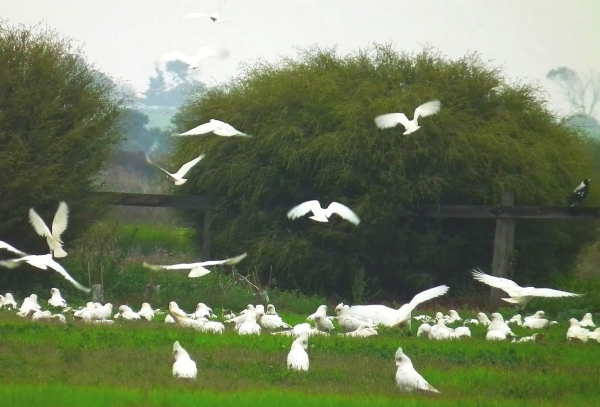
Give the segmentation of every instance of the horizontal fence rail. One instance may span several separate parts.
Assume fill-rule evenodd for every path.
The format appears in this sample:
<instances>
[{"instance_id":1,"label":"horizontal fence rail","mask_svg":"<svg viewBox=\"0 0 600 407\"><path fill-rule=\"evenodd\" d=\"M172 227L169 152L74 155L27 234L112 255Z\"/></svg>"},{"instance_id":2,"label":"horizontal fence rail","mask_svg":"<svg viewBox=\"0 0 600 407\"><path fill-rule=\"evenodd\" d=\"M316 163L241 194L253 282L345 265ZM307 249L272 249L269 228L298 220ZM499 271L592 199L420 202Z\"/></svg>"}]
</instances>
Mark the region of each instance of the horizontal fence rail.
<instances>
[{"instance_id":1,"label":"horizontal fence rail","mask_svg":"<svg viewBox=\"0 0 600 407\"><path fill-rule=\"evenodd\" d=\"M103 199L108 203L115 205L155 207L178 208L186 208L197 209L207 211L215 207L217 203L216 197L206 196L182 195L148 194L98 191L91 193L97 197Z\"/></svg>"},{"instance_id":2,"label":"horizontal fence rail","mask_svg":"<svg viewBox=\"0 0 600 407\"><path fill-rule=\"evenodd\" d=\"M469 218L511 218L534 219L570 219L574 220L595 219L600 219L600 208L594 207L577 207L573 208L559 207L531 206L516 206L508 205L488 206L466 205L422 205L415 215L425 217Z\"/></svg>"}]
</instances>

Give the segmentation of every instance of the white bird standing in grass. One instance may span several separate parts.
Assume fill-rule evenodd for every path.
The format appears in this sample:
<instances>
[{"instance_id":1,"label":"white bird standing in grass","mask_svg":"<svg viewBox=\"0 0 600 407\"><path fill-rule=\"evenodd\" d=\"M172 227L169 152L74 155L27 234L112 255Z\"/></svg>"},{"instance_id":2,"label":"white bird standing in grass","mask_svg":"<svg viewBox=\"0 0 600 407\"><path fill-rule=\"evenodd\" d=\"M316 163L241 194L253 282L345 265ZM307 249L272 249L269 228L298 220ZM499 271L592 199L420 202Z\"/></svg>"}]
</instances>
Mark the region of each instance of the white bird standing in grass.
<instances>
[{"instance_id":1,"label":"white bird standing in grass","mask_svg":"<svg viewBox=\"0 0 600 407\"><path fill-rule=\"evenodd\" d=\"M592 314L590 313L586 313L580 322L580 326L583 327L595 327L595 325L593 321Z\"/></svg>"},{"instance_id":2,"label":"white bird standing in grass","mask_svg":"<svg viewBox=\"0 0 600 407\"><path fill-rule=\"evenodd\" d=\"M424 103L415 109L413 120L409 120L404 113L391 113L378 116L375 119L375 123L380 129L384 129L396 126L398 124L402 124L405 128L404 136L414 132L420 128L418 121L418 117L425 117L437 113L441 107L441 103L438 99Z\"/></svg>"},{"instance_id":3,"label":"white bird standing in grass","mask_svg":"<svg viewBox=\"0 0 600 407\"><path fill-rule=\"evenodd\" d=\"M424 291L416 295L408 304L404 304L398 310L382 305L355 305L349 307L349 312L351 316L366 318L370 319L381 325L390 327L397 326L407 326L410 330L411 312L420 304L431 299L444 295L450 288L445 285L441 285Z\"/></svg>"},{"instance_id":4,"label":"white bird standing in grass","mask_svg":"<svg viewBox=\"0 0 600 407\"><path fill-rule=\"evenodd\" d=\"M144 302L141 307L140 311L138 313L139 316L146 319L148 321L152 321L152 320L154 316L155 312L151 307L149 303L145 302Z\"/></svg>"},{"instance_id":5,"label":"white bird standing in grass","mask_svg":"<svg viewBox=\"0 0 600 407\"><path fill-rule=\"evenodd\" d=\"M548 288L522 287L511 280L504 278L491 276L482 272L482 271L478 269L472 271L474 278L479 281L492 287L498 288L506 292L511 298L501 298L505 301L517 305L521 310L535 297L574 297L582 295Z\"/></svg>"},{"instance_id":6,"label":"white bird standing in grass","mask_svg":"<svg viewBox=\"0 0 600 407\"><path fill-rule=\"evenodd\" d=\"M355 331L362 325L366 322L372 326L376 325L372 320L368 320L363 317L355 317L349 313L349 306L341 303L335 309L337 316L336 318L340 327L344 333L347 333Z\"/></svg>"},{"instance_id":7,"label":"white bird standing in grass","mask_svg":"<svg viewBox=\"0 0 600 407\"><path fill-rule=\"evenodd\" d=\"M174 133L173 136L191 136L202 135L210 133L221 136L226 137L238 136L247 137L253 137L245 133L239 131L229 124L219 120L213 119L209 119L211 120L207 123L202 124L183 133Z\"/></svg>"},{"instance_id":8,"label":"white bird standing in grass","mask_svg":"<svg viewBox=\"0 0 600 407\"><path fill-rule=\"evenodd\" d=\"M586 343L588 340L588 338L591 333L588 329L581 327L578 320L572 317L569 321L570 325L566 335L567 340L571 341L572 340L576 340Z\"/></svg>"},{"instance_id":9,"label":"white bird standing in grass","mask_svg":"<svg viewBox=\"0 0 600 407\"><path fill-rule=\"evenodd\" d=\"M395 355L395 361L398 368L395 377L396 383L399 389L404 392L425 391L438 393L440 392L430 385L414 368L411 360L408 356L404 354L402 348L399 347Z\"/></svg>"},{"instance_id":10,"label":"white bird standing in grass","mask_svg":"<svg viewBox=\"0 0 600 407\"><path fill-rule=\"evenodd\" d=\"M511 317L507 323L514 323L521 327L522 323L522 316L519 314L517 314L512 317Z\"/></svg>"},{"instance_id":11,"label":"white bird standing in grass","mask_svg":"<svg viewBox=\"0 0 600 407\"><path fill-rule=\"evenodd\" d=\"M91 291L90 289L85 287L72 278L64 268L52 258L52 254L47 254L45 255L30 255L19 258L1 261L0 262L0 266L2 266L11 269L17 267L24 262L39 269L47 270L49 267L60 274L78 289L87 293Z\"/></svg>"},{"instance_id":12,"label":"white bird standing in grass","mask_svg":"<svg viewBox=\"0 0 600 407\"><path fill-rule=\"evenodd\" d=\"M261 326L257 322L257 317L260 318L256 313L251 313L251 312L244 315L245 320L238 326L237 331L239 335L250 335L254 334L259 335L261 331Z\"/></svg>"},{"instance_id":13,"label":"white bird standing in grass","mask_svg":"<svg viewBox=\"0 0 600 407\"><path fill-rule=\"evenodd\" d=\"M306 351L308 344L308 334L303 333L293 341L290 352L288 353L287 360L287 364L288 370L303 371L308 371L309 367L309 357Z\"/></svg>"},{"instance_id":14,"label":"white bird standing in grass","mask_svg":"<svg viewBox=\"0 0 600 407\"><path fill-rule=\"evenodd\" d=\"M328 307L325 305L320 305L315 312L307 317L308 318L306 319L310 321L315 319L316 315L324 315L327 319L327 313Z\"/></svg>"},{"instance_id":15,"label":"white bird standing in grass","mask_svg":"<svg viewBox=\"0 0 600 407\"><path fill-rule=\"evenodd\" d=\"M315 327L320 331L329 333L333 331L335 328L331 320L328 318L323 314L318 314L314 316Z\"/></svg>"},{"instance_id":16,"label":"white bird standing in grass","mask_svg":"<svg viewBox=\"0 0 600 407\"><path fill-rule=\"evenodd\" d=\"M17 308L17 304L12 294L13 293L6 293L4 297L4 303L3 307L8 309L10 306L12 309L16 309Z\"/></svg>"},{"instance_id":17,"label":"white bird standing in grass","mask_svg":"<svg viewBox=\"0 0 600 407\"><path fill-rule=\"evenodd\" d=\"M351 332L347 332L342 334L337 334L349 337L364 337L377 336L378 334L377 327L369 323L361 323L357 329Z\"/></svg>"},{"instance_id":18,"label":"white bird standing in grass","mask_svg":"<svg viewBox=\"0 0 600 407\"><path fill-rule=\"evenodd\" d=\"M190 357L187 351L180 345L178 341L175 341L173 345L173 350L172 352L175 359L172 370L174 378L183 378L196 379L197 373L197 368L196 364Z\"/></svg>"},{"instance_id":19,"label":"white bird standing in grass","mask_svg":"<svg viewBox=\"0 0 600 407\"><path fill-rule=\"evenodd\" d=\"M146 159L147 163L159 169L172 178L176 186L182 185L186 183L187 179L183 178L191 169L195 165L205 157L205 155L201 155L194 159L182 165L180 169L175 173L171 173L156 164L150 159L148 155L146 155Z\"/></svg>"},{"instance_id":20,"label":"white bird standing in grass","mask_svg":"<svg viewBox=\"0 0 600 407\"><path fill-rule=\"evenodd\" d=\"M289 210L287 214L288 218L292 220L303 216L310 212L314 214L308 218L320 222L329 222L328 218L334 213L356 225L360 223L359 217L349 208L337 202L331 202L329 206L325 209L322 208L318 200L310 200L312 201L307 201L296 206Z\"/></svg>"},{"instance_id":21,"label":"white bird standing in grass","mask_svg":"<svg viewBox=\"0 0 600 407\"><path fill-rule=\"evenodd\" d=\"M484 325L486 326L490 326L488 325L492 323L491 322L490 320L485 313L481 312L480 311L477 315L477 319L479 323Z\"/></svg>"},{"instance_id":22,"label":"white bird standing in grass","mask_svg":"<svg viewBox=\"0 0 600 407\"><path fill-rule=\"evenodd\" d=\"M262 312L257 312L257 322L263 329L272 330L277 330L290 329L293 327L286 323L277 315L268 315Z\"/></svg>"},{"instance_id":23,"label":"white bird standing in grass","mask_svg":"<svg viewBox=\"0 0 600 407\"><path fill-rule=\"evenodd\" d=\"M66 230L68 222L68 205L64 202L60 202L52 223L52 231L48 228L44 222L34 209L30 207L29 214L29 220L38 235L46 238L50 251L56 258L61 258L67 256L67 253L63 250L62 245L63 243L60 237L62 233Z\"/></svg>"},{"instance_id":24,"label":"white bird standing in grass","mask_svg":"<svg viewBox=\"0 0 600 407\"><path fill-rule=\"evenodd\" d=\"M502 331L505 335L514 337L516 335L512 331L510 327L506 324L501 314L499 313L491 313L491 322L488 326L488 331Z\"/></svg>"},{"instance_id":25,"label":"white bird standing in grass","mask_svg":"<svg viewBox=\"0 0 600 407\"><path fill-rule=\"evenodd\" d=\"M139 320L141 319L140 315L132 310L129 306L125 305L121 305L119 308L119 312L114 317L116 318L121 317L126 320Z\"/></svg>"},{"instance_id":26,"label":"white bird standing in grass","mask_svg":"<svg viewBox=\"0 0 600 407\"><path fill-rule=\"evenodd\" d=\"M18 316L25 317L29 316L30 311L34 311L41 310L41 308L37 300L37 296L36 294L32 294L28 297L24 298L23 302L17 313Z\"/></svg>"},{"instance_id":27,"label":"white bird standing in grass","mask_svg":"<svg viewBox=\"0 0 600 407\"><path fill-rule=\"evenodd\" d=\"M196 54L190 56L178 50L171 51L161 56L159 64L165 65L171 61L179 61L189 66L188 69L196 69L204 59L211 58L226 59L229 55L229 51L226 49L204 46Z\"/></svg>"},{"instance_id":28,"label":"white bird standing in grass","mask_svg":"<svg viewBox=\"0 0 600 407\"><path fill-rule=\"evenodd\" d=\"M50 306L67 308L67 304L66 302L62 297L60 292L58 288L53 288L50 290L51 294L51 298L47 301Z\"/></svg>"},{"instance_id":29,"label":"white bird standing in grass","mask_svg":"<svg viewBox=\"0 0 600 407\"><path fill-rule=\"evenodd\" d=\"M201 277L211 272L211 270L206 269L205 266L222 265L234 265L238 263L246 257L248 253L243 253L243 254L235 257L223 260L199 262L186 264L164 265L154 265L144 262L143 266L156 271L163 270L190 270L188 277L191 278L196 278Z\"/></svg>"}]
</instances>

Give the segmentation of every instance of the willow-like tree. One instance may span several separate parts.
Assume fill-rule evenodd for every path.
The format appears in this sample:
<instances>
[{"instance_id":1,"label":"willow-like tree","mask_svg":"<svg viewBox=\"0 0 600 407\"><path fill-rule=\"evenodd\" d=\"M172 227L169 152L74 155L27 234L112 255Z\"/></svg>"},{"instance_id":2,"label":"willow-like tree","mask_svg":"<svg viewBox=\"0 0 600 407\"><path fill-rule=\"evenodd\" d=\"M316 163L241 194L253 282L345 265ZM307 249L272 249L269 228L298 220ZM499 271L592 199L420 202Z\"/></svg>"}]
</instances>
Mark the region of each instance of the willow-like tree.
<instances>
[{"instance_id":1,"label":"willow-like tree","mask_svg":"<svg viewBox=\"0 0 600 407\"><path fill-rule=\"evenodd\" d=\"M256 269L265 280L271 269L280 287L354 296L353 301L376 291L398 294L437 284L471 280L467 271L473 266L490 267L495 223L491 220L438 220L413 216L419 204L498 204L503 191L514 191L517 204L565 205L566 198L583 177L592 177L590 161L577 134L559 122L548 109L536 86L506 82L500 69L486 65L476 54L452 61L428 49L416 55L395 52L389 45L376 47L343 57L334 50L310 49L274 64L257 63L224 88L213 89L198 97L192 95L174 118L179 131L187 130L213 118L226 121L253 138L226 138L210 135L179 139L173 161L182 163L203 152L207 157L191 171L182 193L212 194L222 199L212 221L213 247L216 257L248 250L249 256L239 268ZM580 244L595 235L591 227L552 221L518 221L516 243L516 271L533 278L551 271L565 271ZM352 208L362 220L358 227L333 215L330 223L317 223L305 218L291 221L285 213L297 203L316 198L325 206L335 200ZM373 122L378 114L404 111L410 119L418 104L437 98L443 103L440 113L420 120L421 129L405 137L402 126L380 131ZM587 203L599 201L593 187Z\"/></svg>"},{"instance_id":2,"label":"willow-like tree","mask_svg":"<svg viewBox=\"0 0 600 407\"><path fill-rule=\"evenodd\" d=\"M85 56L67 40L51 30L38 26L30 28L10 26L3 23L0 27L0 121L0 190L2 194L0 201L0 239L5 240L25 251L33 253L48 253L45 239L36 236L28 221L28 209L33 206L50 226L59 201L66 201L71 209L69 227L63 236L67 251L74 230L84 228L92 218L91 214L94 202L88 193L98 187L94 178L107 158L123 138L118 124L123 104L114 91L114 84L85 60Z\"/></svg>"}]
</instances>

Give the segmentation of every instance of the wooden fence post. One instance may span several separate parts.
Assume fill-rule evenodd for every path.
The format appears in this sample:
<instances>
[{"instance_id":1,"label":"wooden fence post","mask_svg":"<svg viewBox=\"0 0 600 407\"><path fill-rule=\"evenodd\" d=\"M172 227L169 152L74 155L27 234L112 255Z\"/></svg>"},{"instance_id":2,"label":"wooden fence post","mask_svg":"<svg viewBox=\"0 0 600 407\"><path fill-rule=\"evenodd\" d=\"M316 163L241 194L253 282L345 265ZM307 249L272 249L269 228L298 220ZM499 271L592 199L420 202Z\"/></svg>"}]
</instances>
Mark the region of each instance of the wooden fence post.
<instances>
[{"instance_id":1,"label":"wooden fence post","mask_svg":"<svg viewBox=\"0 0 600 407\"><path fill-rule=\"evenodd\" d=\"M203 221L202 244L202 260L205 261L209 260L210 256L210 225L211 221L210 216L210 212L211 211L207 210L204 212Z\"/></svg>"},{"instance_id":2,"label":"wooden fence post","mask_svg":"<svg viewBox=\"0 0 600 407\"><path fill-rule=\"evenodd\" d=\"M515 218L511 217L506 218L498 217L496 220L496 224L493 255L492 276L501 277L507 278L508 274L508 268L514 252L513 248L515 231ZM501 205L506 206L510 206L514 205L514 196L513 192L503 192L501 199ZM491 302L496 304L500 302L500 297L506 295L504 291L496 288L492 288L490 298Z\"/></svg>"}]
</instances>

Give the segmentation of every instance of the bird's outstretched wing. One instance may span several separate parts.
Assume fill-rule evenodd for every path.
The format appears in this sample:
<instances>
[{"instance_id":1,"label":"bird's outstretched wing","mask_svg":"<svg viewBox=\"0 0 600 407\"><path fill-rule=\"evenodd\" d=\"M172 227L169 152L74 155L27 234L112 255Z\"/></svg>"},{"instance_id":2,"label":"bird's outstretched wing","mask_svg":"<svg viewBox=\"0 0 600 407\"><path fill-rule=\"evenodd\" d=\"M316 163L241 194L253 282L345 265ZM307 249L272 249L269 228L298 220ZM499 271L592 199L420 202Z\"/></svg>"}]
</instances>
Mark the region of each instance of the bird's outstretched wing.
<instances>
[{"instance_id":1,"label":"bird's outstretched wing","mask_svg":"<svg viewBox=\"0 0 600 407\"><path fill-rule=\"evenodd\" d=\"M247 257L247 253L244 253L240 255L235 257L222 260L207 261L200 263L202 266L221 265L221 264L226 265L234 265L238 263L246 257Z\"/></svg>"},{"instance_id":2,"label":"bird's outstretched wing","mask_svg":"<svg viewBox=\"0 0 600 407\"><path fill-rule=\"evenodd\" d=\"M569 292L558 290L546 288L534 288L530 290L525 289L526 294L529 295L539 297L572 297L581 296L582 294L571 293Z\"/></svg>"},{"instance_id":3,"label":"bird's outstretched wing","mask_svg":"<svg viewBox=\"0 0 600 407\"><path fill-rule=\"evenodd\" d=\"M52 225L52 235L56 240L61 241L60 237L67 227L68 221L68 217L69 213L67 204L63 201L61 201L55 214Z\"/></svg>"},{"instance_id":4,"label":"bird's outstretched wing","mask_svg":"<svg viewBox=\"0 0 600 407\"><path fill-rule=\"evenodd\" d=\"M510 295L517 294L523 288L517 284L513 281L505 278L499 277L491 276L485 273L478 269L475 270L472 270L472 274L475 279L479 281L492 287L498 288L506 292Z\"/></svg>"},{"instance_id":5,"label":"bird's outstretched wing","mask_svg":"<svg viewBox=\"0 0 600 407\"><path fill-rule=\"evenodd\" d=\"M394 127L398 124L402 124L407 130L410 122L404 113L390 113L388 114L380 115L375 118L375 123L378 128L383 129Z\"/></svg>"},{"instance_id":6,"label":"bird's outstretched wing","mask_svg":"<svg viewBox=\"0 0 600 407\"><path fill-rule=\"evenodd\" d=\"M184 136L201 135L213 132L217 129L217 126L212 121L207 123L202 124L183 133L175 133L172 135L180 136Z\"/></svg>"},{"instance_id":7,"label":"bird's outstretched wing","mask_svg":"<svg viewBox=\"0 0 600 407\"><path fill-rule=\"evenodd\" d=\"M173 174L170 173L161 167L156 164L150 159L148 155L145 156L147 163L157 168L162 171L166 174L171 177L173 177Z\"/></svg>"},{"instance_id":8,"label":"bird's outstretched wing","mask_svg":"<svg viewBox=\"0 0 600 407\"><path fill-rule=\"evenodd\" d=\"M1 241L0 242L0 249L3 249L11 252L17 254L24 256L27 256L27 253L21 251L17 249L5 242Z\"/></svg>"},{"instance_id":9,"label":"bird's outstretched wing","mask_svg":"<svg viewBox=\"0 0 600 407\"><path fill-rule=\"evenodd\" d=\"M420 304L431 299L438 297L447 293L449 289L449 287L445 285L441 285L424 291L414 296L413 298L407 305L411 307L411 310L415 308Z\"/></svg>"},{"instance_id":10,"label":"bird's outstretched wing","mask_svg":"<svg viewBox=\"0 0 600 407\"><path fill-rule=\"evenodd\" d=\"M184 164L174 175L175 177L179 178L183 178L192 167L205 157L206 156L202 154L196 158Z\"/></svg>"},{"instance_id":11,"label":"bird's outstretched wing","mask_svg":"<svg viewBox=\"0 0 600 407\"><path fill-rule=\"evenodd\" d=\"M413 120L417 120L420 117L425 117L436 113L440 110L441 106L441 102L438 100L433 100L423 104L419 106L415 109L414 116Z\"/></svg>"},{"instance_id":12,"label":"bird's outstretched wing","mask_svg":"<svg viewBox=\"0 0 600 407\"><path fill-rule=\"evenodd\" d=\"M321 208L320 204L318 200L311 200L300 204L288 211L287 216L290 219L295 219L301 217L305 215L309 212L317 210L317 211Z\"/></svg>"},{"instance_id":13,"label":"bird's outstretched wing","mask_svg":"<svg viewBox=\"0 0 600 407\"><path fill-rule=\"evenodd\" d=\"M360 223L359 217L349 208L342 204L335 202L331 202L327 209L328 213L335 213L344 219L347 220L356 225Z\"/></svg>"},{"instance_id":14,"label":"bird's outstretched wing","mask_svg":"<svg viewBox=\"0 0 600 407\"><path fill-rule=\"evenodd\" d=\"M12 269L18 267L21 263L20 259L12 259L8 260L0 261L0 266L10 269Z\"/></svg>"},{"instance_id":15,"label":"bird's outstretched wing","mask_svg":"<svg viewBox=\"0 0 600 407\"><path fill-rule=\"evenodd\" d=\"M87 293L88 293L92 290L85 287L79 283L71 276L69 274L60 264L53 260L50 255L45 255L47 256L44 262L48 265L47 266L53 269L63 276L66 280L70 282L78 289Z\"/></svg>"},{"instance_id":16,"label":"bird's outstretched wing","mask_svg":"<svg viewBox=\"0 0 600 407\"><path fill-rule=\"evenodd\" d=\"M43 237L47 237L52 236L52 233L41 218L33 208L30 208L29 213L29 220L35 230L37 234Z\"/></svg>"}]
</instances>

